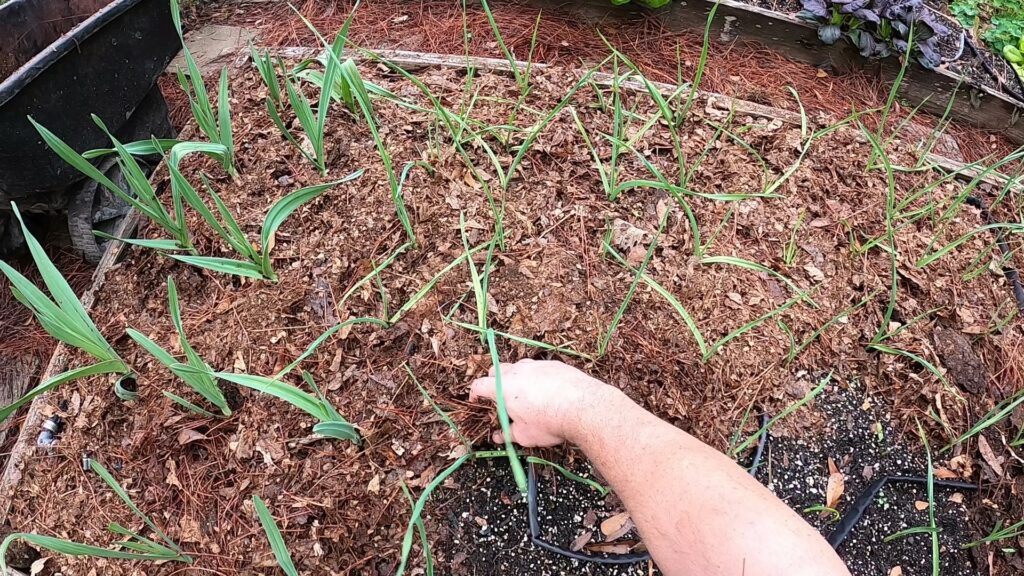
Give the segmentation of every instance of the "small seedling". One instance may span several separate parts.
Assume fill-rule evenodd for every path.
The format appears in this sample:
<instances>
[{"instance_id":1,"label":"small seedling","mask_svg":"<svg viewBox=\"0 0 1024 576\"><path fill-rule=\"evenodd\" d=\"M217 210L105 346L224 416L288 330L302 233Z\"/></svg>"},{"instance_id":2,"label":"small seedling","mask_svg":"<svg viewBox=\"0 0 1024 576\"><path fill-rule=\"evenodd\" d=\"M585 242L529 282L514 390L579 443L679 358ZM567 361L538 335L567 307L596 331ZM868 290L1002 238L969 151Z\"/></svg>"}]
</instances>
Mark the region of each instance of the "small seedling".
<instances>
[{"instance_id":1,"label":"small seedling","mask_svg":"<svg viewBox=\"0 0 1024 576\"><path fill-rule=\"evenodd\" d=\"M841 515L839 511L833 508L823 505L814 505L803 509L804 514L815 514L821 516L829 516L830 522L836 522L841 519Z\"/></svg>"},{"instance_id":2,"label":"small seedling","mask_svg":"<svg viewBox=\"0 0 1024 576\"><path fill-rule=\"evenodd\" d=\"M805 210L801 210L798 215L796 222L791 232L789 240L784 247L782 256L784 264L788 268L792 267L796 260L798 248L797 243L797 236L806 214Z\"/></svg>"},{"instance_id":3,"label":"small seedling","mask_svg":"<svg viewBox=\"0 0 1024 576\"><path fill-rule=\"evenodd\" d=\"M217 383L209 374L212 370L191 346L184 332L181 317L180 305L175 284L172 277L168 277L167 282L169 311L178 337L178 342L186 358L186 365L194 370L183 370L178 367L183 366L169 352L145 335L131 328L127 328L127 334L131 338L197 393L220 410L223 416L230 416L232 412L223 393ZM216 417L212 413L179 396L167 391L162 391L165 396L192 412L208 417Z\"/></svg>"},{"instance_id":4,"label":"small seedling","mask_svg":"<svg viewBox=\"0 0 1024 576\"><path fill-rule=\"evenodd\" d=\"M88 468L96 473L146 526L158 536L162 543L146 537L114 522L107 526L111 533L126 538L116 543L117 547L132 551L112 550L53 537L30 533L11 533L0 544L0 573L9 574L6 562L6 554L11 544L17 540L21 540L56 553L71 556L85 556L99 558L158 561L173 561L192 564L192 558L182 553L180 547L171 539L146 515L137 507L117 480L97 461L91 460Z\"/></svg>"},{"instance_id":5,"label":"small seedling","mask_svg":"<svg viewBox=\"0 0 1024 576\"><path fill-rule=\"evenodd\" d=\"M996 523L988 535L980 539L962 546L966 549L985 544L989 544L1019 537L1024 535L1024 519L1012 525L1003 526L1003 522L1000 518Z\"/></svg>"},{"instance_id":6,"label":"small seedling","mask_svg":"<svg viewBox=\"0 0 1024 576\"><path fill-rule=\"evenodd\" d=\"M19 272L5 262L0 261L0 269L10 282L14 297L31 311L46 332L61 342L81 350L98 361L94 364L59 374L38 385L12 404L0 409L0 423L22 406L36 397L62 384L79 378L100 374L126 374L131 371L98 329L67 282L50 260L42 247L27 228L16 205L12 201L12 209L20 224L26 243L49 294L49 296Z\"/></svg>"},{"instance_id":7,"label":"small seedling","mask_svg":"<svg viewBox=\"0 0 1024 576\"><path fill-rule=\"evenodd\" d=\"M730 450L732 458L744 452L752 446L778 422L787 417L801 407L815 398L831 383L832 377L832 373L828 373L818 385L802 398L786 407L784 410L770 419L753 434Z\"/></svg>"},{"instance_id":8,"label":"small seedling","mask_svg":"<svg viewBox=\"0 0 1024 576\"><path fill-rule=\"evenodd\" d=\"M234 160L232 127L231 123L227 67L221 68L216 110L212 104L201 72L185 41L184 37L178 0L170 0L172 19L182 45L182 52L188 70L187 74L179 68L177 72L179 84L188 97L193 116L198 126L210 141L224 146L225 150L222 160L223 169L233 177L237 175Z\"/></svg>"},{"instance_id":9,"label":"small seedling","mask_svg":"<svg viewBox=\"0 0 1024 576\"><path fill-rule=\"evenodd\" d=\"M285 543L280 530L265 503L259 496L254 494L252 498L252 501L260 522L264 530L276 560L278 564L287 576L298 576L299 574L292 560L291 555Z\"/></svg>"},{"instance_id":10,"label":"small seedling","mask_svg":"<svg viewBox=\"0 0 1024 576\"><path fill-rule=\"evenodd\" d=\"M243 260L220 257L168 254L172 258L191 265L221 273L277 282L278 277L273 268L270 253L274 246L276 232L284 222L295 210L330 189L360 177L364 171L358 170L336 181L306 187L291 193L274 203L267 213L261 229L259 245L255 246L250 242L227 206L204 177L203 181L207 192L214 201L222 223L206 205L191 184L181 175L176 162L170 161L168 165L172 178L172 188L176 185L182 197L203 219Z\"/></svg>"}]
</instances>

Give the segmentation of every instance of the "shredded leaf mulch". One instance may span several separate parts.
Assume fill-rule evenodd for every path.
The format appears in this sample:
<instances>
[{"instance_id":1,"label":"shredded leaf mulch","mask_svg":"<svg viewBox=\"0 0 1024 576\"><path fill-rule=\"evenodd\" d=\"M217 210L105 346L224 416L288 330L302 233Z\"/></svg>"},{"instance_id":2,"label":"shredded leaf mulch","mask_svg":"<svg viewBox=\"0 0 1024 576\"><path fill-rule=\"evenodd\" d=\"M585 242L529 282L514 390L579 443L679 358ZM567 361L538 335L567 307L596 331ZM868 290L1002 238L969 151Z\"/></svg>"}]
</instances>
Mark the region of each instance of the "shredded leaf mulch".
<instances>
[{"instance_id":1,"label":"shredded leaf mulch","mask_svg":"<svg viewBox=\"0 0 1024 576\"><path fill-rule=\"evenodd\" d=\"M340 332L303 363L341 413L360 428L364 446L313 437L309 417L271 397L227 386L236 413L229 419L205 419L184 412L161 394L164 389L197 401L185 386L123 335L129 326L178 353L166 304L166 277L173 274L182 304L185 330L193 347L215 369L271 375L286 365L327 328L350 317L390 317L438 272L464 253L459 224L464 213L470 246L489 241L495 223L482 186L454 150L450 136L431 116L376 99L374 104L394 165L425 159L434 170L413 169L403 189L419 242L339 307L341 296L406 241L366 122L335 105L328 121L329 179L365 168L362 178L334 189L297 211L278 233L273 253L279 284L209 274L144 250L130 249L108 278L91 315L138 376L140 400L118 402L108 381L94 377L64 386L46 400L48 412L62 411L68 425L57 448L33 453L14 496L10 527L101 545L109 544L108 521L141 527L96 477L81 470L82 454L104 463L143 509L196 559L195 570L233 574L274 572L274 559L249 500L258 493L271 509L300 570L318 574L394 574L410 510L399 482L418 493L461 452L459 441L423 398L405 371L406 364L470 439L480 442L494 425L489 407L468 404L468 381L488 370L490 358L478 335L447 321L477 322L468 268L458 265L390 328L359 326ZM495 256L488 297L489 322L493 329L594 355L635 276L602 250L605 237L633 267L640 264L666 210L671 211L646 271L685 308L709 345L787 304L785 309L722 346L704 363L694 337L668 301L642 281L601 359L563 358L622 390L659 416L724 450L750 405L776 414L808 390L806 371L834 368L838 387L853 382L892 403L893 429L904 432L919 417L939 444L946 431L923 415L931 408L955 433L965 431L980 414L1021 385L1021 330L1004 277L988 251L994 239L978 234L923 269L914 264L928 249L947 244L981 225L977 211L961 204L942 225L926 217L898 227L898 294L890 330L903 329L886 343L943 366L933 347L938 326L961 333L989 376L977 391L960 391L955 373L944 383L909 357L866 350L888 306L891 258L883 248L855 249L885 234L886 177L865 167L871 145L855 126L840 129L819 141L774 197L730 201L688 197L706 254L742 258L769 267L775 274L697 260L689 219L667 193L638 187L609 202L571 114L563 110L535 142L503 195L494 169L480 148L466 144L483 179L504 201L505 249ZM292 190L324 180L276 130L264 110L265 89L251 69L233 74L231 89L239 179L233 181L208 159L187 159L182 171L196 183L203 171L253 238L270 203ZM702 97L681 129L683 151L690 162L708 150L688 186L706 194L758 193L797 161L801 127L707 108ZM514 115L519 91L511 77L478 72L468 92L465 71L426 69L417 74L452 110L473 103L468 115L482 125L533 128L579 78L578 71L534 70L532 91ZM174 574L181 566L53 557L46 565L66 575ZM934 201L941 212L964 186L952 180L915 199L911 194L940 175L926 170L896 173L896 192L908 212ZM586 86L569 102L607 163L612 114L599 106L595 88ZM636 145L642 157L669 175L676 165L666 126L657 120ZM363 76L424 107L429 104L411 84L372 65L362 65ZM485 135L505 167L525 138L522 129ZM196 246L205 255L231 256L190 213ZM651 177L636 154L622 153L620 181ZM647 94L625 94L624 105L643 120L658 113ZM502 358L549 357L551 353L500 339ZM455 487L440 487L428 512L454 499L472 498ZM916 159L898 137L890 146L893 163L912 166ZM791 434L816 435L819 422L794 417ZM994 501L1020 516L1020 504L1007 488ZM795 260L788 267L782 255L797 223ZM807 292L818 306L795 300L795 289ZM444 517L436 513L426 525L432 535ZM791 362L788 352L815 335ZM814 117L812 128L837 119ZM1006 476L1020 472L1008 458ZM972 535L991 526L970 524ZM993 574L1006 567L996 556Z\"/></svg>"}]
</instances>

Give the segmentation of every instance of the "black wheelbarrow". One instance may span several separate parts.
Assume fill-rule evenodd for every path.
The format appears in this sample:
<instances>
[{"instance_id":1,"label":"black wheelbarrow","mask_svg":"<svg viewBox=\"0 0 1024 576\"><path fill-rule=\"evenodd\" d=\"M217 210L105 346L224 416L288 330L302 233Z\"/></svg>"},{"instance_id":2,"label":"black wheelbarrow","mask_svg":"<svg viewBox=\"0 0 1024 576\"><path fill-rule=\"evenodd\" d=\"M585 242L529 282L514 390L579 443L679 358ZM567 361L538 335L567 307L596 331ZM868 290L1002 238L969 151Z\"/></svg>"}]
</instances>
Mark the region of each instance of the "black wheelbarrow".
<instances>
[{"instance_id":1,"label":"black wheelbarrow","mask_svg":"<svg viewBox=\"0 0 1024 576\"><path fill-rule=\"evenodd\" d=\"M155 83L181 45L173 24L167 0L0 0L0 252L19 249L20 229L11 221L10 204L12 199L23 213L52 217L66 215L72 244L88 260L97 261L103 252L93 229L110 232L129 209L123 202L67 164L48 148L26 117L30 116L79 151L109 147L109 140L90 118L95 113L122 142L172 137L166 103ZM123 182L112 156L96 162L114 182Z\"/></svg>"}]
</instances>

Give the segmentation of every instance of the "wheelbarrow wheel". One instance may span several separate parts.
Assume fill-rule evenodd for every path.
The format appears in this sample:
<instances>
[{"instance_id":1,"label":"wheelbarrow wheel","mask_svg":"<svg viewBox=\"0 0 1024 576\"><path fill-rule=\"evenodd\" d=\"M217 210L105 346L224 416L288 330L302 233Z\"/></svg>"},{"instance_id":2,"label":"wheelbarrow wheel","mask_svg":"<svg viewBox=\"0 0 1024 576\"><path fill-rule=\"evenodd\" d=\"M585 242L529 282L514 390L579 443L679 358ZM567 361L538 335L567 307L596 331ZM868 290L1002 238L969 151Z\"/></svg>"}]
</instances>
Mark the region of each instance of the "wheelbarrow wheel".
<instances>
[{"instance_id":1,"label":"wheelbarrow wheel","mask_svg":"<svg viewBox=\"0 0 1024 576\"><path fill-rule=\"evenodd\" d=\"M113 234L121 221L130 210L130 206L120 198L95 181L89 180L80 186L73 194L67 209L68 226L73 247L85 260L93 264L98 263L107 248L109 241L94 234L94 230ZM115 158L108 158L98 168L115 184L123 190L129 189Z\"/></svg>"}]
</instances>

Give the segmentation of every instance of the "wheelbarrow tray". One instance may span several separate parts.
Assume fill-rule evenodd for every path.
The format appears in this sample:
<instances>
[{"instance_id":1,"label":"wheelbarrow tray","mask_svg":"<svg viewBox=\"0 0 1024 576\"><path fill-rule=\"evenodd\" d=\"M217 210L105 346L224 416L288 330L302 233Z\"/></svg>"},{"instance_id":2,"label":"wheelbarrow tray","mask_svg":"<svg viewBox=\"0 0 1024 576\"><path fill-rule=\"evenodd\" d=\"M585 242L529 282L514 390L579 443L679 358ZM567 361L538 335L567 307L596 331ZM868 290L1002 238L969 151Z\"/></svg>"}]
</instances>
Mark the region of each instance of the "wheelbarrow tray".
<instances>
[{"instance_id":1,"label":"wheelbarrow tray","mask_svg":"<svg viewBox=\"0 0 1024 576\"><path fill-rule=\"evenodd\" d=\"M26 117L31 116L79 151L109 146L109 140L90 118L95 113L118 135L180 47L167 0L11 0L0 6L0 181L0 208L13 200L24 200L24 204L59 204L61 193L83 176L48 149Z\"/></svg>"}]
</instances>

